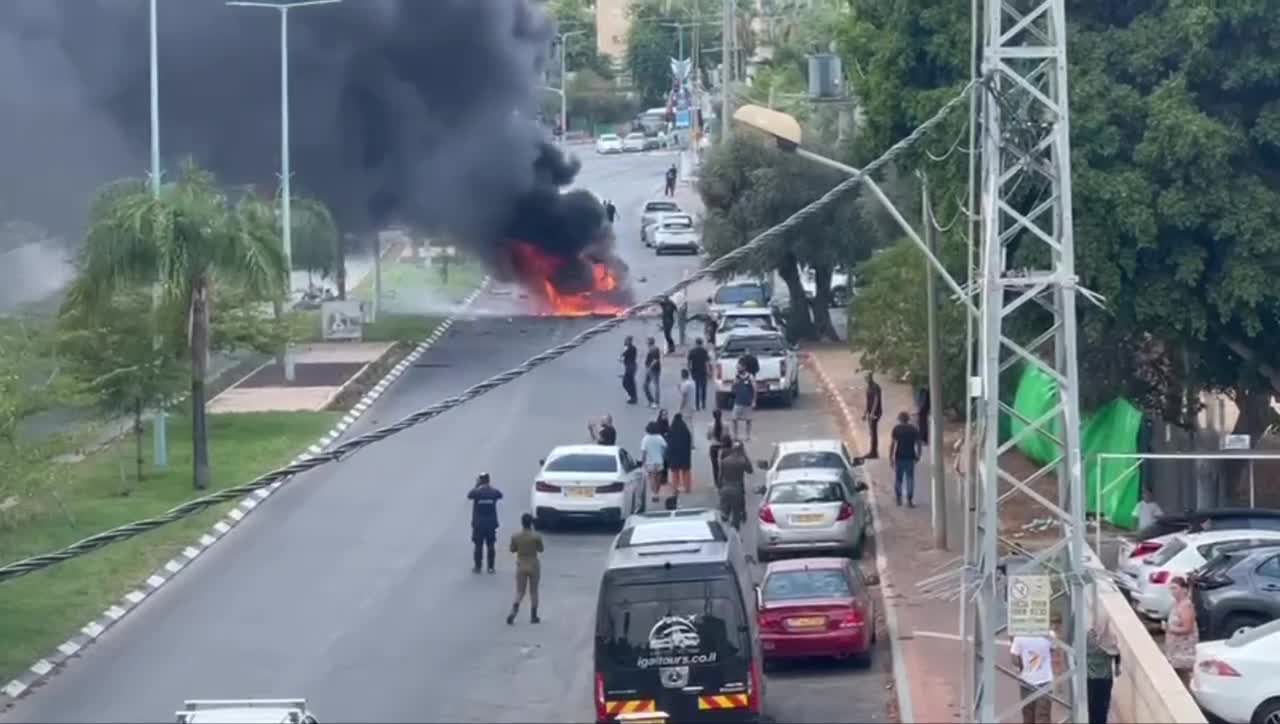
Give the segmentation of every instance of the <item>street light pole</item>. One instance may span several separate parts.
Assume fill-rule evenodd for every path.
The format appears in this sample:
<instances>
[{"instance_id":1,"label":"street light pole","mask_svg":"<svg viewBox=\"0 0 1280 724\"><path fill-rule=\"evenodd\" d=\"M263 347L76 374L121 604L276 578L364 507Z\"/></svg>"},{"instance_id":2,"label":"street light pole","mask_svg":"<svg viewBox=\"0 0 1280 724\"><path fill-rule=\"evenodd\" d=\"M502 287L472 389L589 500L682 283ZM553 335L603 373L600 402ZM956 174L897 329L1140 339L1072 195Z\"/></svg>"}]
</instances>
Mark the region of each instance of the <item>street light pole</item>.
<instances>
[{"instance_id":1,"label":"street light pole","mask_svg":"<svg viewBox=\"0 0 1280 724\"><path fill-rule=\"evenodd\" d=\"M947 550L947 492L943 451L943 428L941 410L941 353L937 316L938 306L936 276L931 266L925 262L928 347L928 398L929 414L928 423L931 490L931 508L935 545L940 550ZM936 257L938 249L927 177L921 173L922 205L924 238L930 252Z\"/></svg>"},{"instance_id":2,"label":"street light pole","mask_svg":"<svg viewBox=\"0 0 1280 724\"><path fill-rule=\"evenodd\" d=\"M560 64L561 68L560 83L561 108L560 121L560 141L562 145L566 143L568 127L567 108L567 39L574 35L583 34L585 30L576 30L557 34L560 47Z\"/></svg>"},{"instance_id":3,"label":"street light pole","mask_svg":"<svg viewBox=\"0 0 1280 724\"><path fill-rule=\"evenodd\" d=\"M161 191L160 131L159 122L158 32L158 0L150 0L149 7L150 126L150 159L151 163L150 184L153 196L158 199ZM168 463L167 456L167 414L163 406L154 415L153 456L156 469L165 469ZM152 287L153 310L157 315L162 299L162 284L157 280ZM153 336L153 349L159 351L163 345L162 337L158 333Z\"/></svg>"},{"instance_id":4,"label":"street light pole","mask_svg":"<svg viewBox=\"0 0 1280 724\"><path fill-rule=\"evenodd\" d=\"M721 141L726 140L731 136L732 130L730 87L732 60L734 56L732 48L735 39L736 0L723 0L722 56L721 75Z\"/></svg>"}]
</instances>

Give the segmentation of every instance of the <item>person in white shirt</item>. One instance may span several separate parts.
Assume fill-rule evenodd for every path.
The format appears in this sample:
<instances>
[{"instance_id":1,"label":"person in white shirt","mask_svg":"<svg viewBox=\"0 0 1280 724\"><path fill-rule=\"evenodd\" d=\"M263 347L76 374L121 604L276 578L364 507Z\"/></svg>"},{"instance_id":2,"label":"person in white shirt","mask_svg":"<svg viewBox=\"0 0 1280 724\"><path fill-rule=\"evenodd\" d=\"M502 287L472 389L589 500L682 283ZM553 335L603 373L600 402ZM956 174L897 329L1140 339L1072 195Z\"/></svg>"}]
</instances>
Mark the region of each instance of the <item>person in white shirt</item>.
<instances>
[{"instance_id":1,"label":"person in white shirt","mask_svg":"<svg viewBox=\"0 0 1280 724\"><path fill-rule=\"evenodd\" d=\"M646 427L646 432L640 443L641 457L640 461L646 474L650 487L654 504L660 502L660 496L662 485L662 476L665 460L667 443L658 430L656 422L650 422Z\"/></svg>"},{"instance_id":2,"label":"person in white shirt","mask_svg":"<svg viewBox=\"0 0 1280 724\"><path fill-rule=\"evenodd\" d=\"M692 420L695 409L695 385L688 369L680 369L681 379L678 389L680 402L677 414L681 414L686 420Z\"/></svg>"},{"instance_id":3,"label":"person in white shirt","mask_svg":"<svg viewBox=\"0 0 1280 724\"><path fill-rule=\"evenodd\" d=\"M1164 515L1164 511L1154 499L1154 495L1150 489L1144 487L1142 491L1142 498L1135 508L1133 512L1138 522L1138 529L1142 530L1155 523L1158 518Z\"/></svg>"},{"instance_id":4,"label":"person in white shirt","mask_svg":"<svg viewBox=\"0 0 1280 724\"><path fill-rule=\"evenodd\" d=\"M1010 651L1020 679L1020 698L1025 699L1038 689L1049 685L1053 682L1052 641L1048 636L1015 636L1012 641ZM1052 701L1046 694L1023 706L1022 711L1024 724L1046 724L1050 723Z\"/></svg>"}]
</instances>

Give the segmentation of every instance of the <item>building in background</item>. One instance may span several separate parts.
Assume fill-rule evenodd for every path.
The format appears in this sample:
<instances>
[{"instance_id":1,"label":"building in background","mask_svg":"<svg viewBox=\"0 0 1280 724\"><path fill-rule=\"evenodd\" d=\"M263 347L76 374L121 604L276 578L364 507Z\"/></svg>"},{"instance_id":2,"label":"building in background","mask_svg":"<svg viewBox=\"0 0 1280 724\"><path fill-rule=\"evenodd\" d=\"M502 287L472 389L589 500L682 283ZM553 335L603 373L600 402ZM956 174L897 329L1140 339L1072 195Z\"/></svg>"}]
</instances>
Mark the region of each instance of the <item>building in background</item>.
<instances>
[{"instance_id":1,"label":"building in background","mask_svg":"<svg viewBox=\"0 0 1280 724\"><path fill-rule=\"evenodd\" d=\"M631 0L595 0L595 14L597 45L598 52L609 57L617 65L625 64L626 50L626 40L629 28Z\"/></svg>"}]
</instances>

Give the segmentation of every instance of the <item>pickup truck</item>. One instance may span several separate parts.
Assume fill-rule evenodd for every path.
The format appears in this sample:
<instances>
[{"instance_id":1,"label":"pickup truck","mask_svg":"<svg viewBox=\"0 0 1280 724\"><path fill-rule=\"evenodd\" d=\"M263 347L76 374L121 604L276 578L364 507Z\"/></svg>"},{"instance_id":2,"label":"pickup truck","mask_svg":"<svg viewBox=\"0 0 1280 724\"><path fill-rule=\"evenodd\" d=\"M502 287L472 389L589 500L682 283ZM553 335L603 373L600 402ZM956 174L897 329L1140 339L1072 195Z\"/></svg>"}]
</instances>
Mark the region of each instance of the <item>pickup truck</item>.
<instances>
[{"instance_id":1,"label":"pickup truck","mask_svg":"<svg viewBox=\"0 0 1280 724\"><path fill-rule=\"evenodd\" d=\"M176 712L176 722L180 724L317 724L317 719L308 711L305 699L289 699L188 700L184 702L184 708Z\"/></svg>"},{"instance_id":2,"label":"pickup truck","mask_svg":"<svg viewBox=\"0 0 1280 724\"><path fill-rule=\"evenodd\" d=\"M796 351L781 333L749 328L732 329L718 339L713 370L717 405L724 409L732 407L732 385L736 375L738 359L750 352L759 362L759 373L756 377L757 389L757 400L776 399L789 407L799 395L799 359Z\"/></svg>"}]
</instances>

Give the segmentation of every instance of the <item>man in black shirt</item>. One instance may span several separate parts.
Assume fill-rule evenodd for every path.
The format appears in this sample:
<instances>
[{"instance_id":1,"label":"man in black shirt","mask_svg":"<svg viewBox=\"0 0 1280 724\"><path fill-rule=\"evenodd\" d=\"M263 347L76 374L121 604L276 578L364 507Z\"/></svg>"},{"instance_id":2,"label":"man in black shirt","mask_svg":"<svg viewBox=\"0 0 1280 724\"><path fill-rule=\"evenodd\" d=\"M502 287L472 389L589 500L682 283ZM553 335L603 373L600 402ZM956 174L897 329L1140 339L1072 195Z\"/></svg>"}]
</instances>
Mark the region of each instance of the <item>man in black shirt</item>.
<instances>
[{"instance_id":1,"label":"man in black shirt","mask_svg":"<svg viewBox=\"0 0 1280 724\"><path fill-rule=\"evenodd\" d=\"M872 372L866 372L866 381L867 385L864 412L862 419L868 423L868 427L870 442L870 448L866 457L871 459L878 458L878 425L883 413L881 387L875 382Z\"/></svg>"},{"instance_id":2,"label":"man in black shirt","mask_svg":"<svg viewBox=\"0 0 1280 724\"><path fill-rule=\"evenodd\" d=\"M706 409L707 385L709 371L710 357L702 338L696 338L694 347L687 354L688 368L694 383L695 391L695 410L702 410Z\"/></svg>"},{"instance_id":3,"label":"man in black shirt","mask_svg":"<svg viewBox=\"0 0 1280 724\"><path fill-rule=\"evenodd\" d=\"M760 369L759 361L752 353L748 351L739 358L739 367L754 377L759 375Z\"/></svg>"},{"instance_id":4,"label":"man in black shirt","mask_svg":"<svg viewBox=\"0 0 1280 724\"><path fill-rule=\"evenodd\" d=\"M627 404L637 404L637 398L636 377L638 352L633 342L632 336L627 336L624 341L624 347L621 357L623 367L622 386L627 395Z\"/></svg>"},{"instance_id":5,"label":"man in black shirt","mask_svg":"<svg viewBox=\"0 0 1280 724\"><path fill-rule=\"evenodd\" d=\"M917 410L917 422L916 424L922 445L929 445L929 438L930 432L929 425L930 421L931 405L929 390L927 387L921 387L918 391L916 396Z\"/></svg>"},{"instance_id":6,"label":"man in black shirt","mask_svg":"<svg viewBox=\"0 0 1280 724\"><path fill-rule=\"evenodd\" d=\"M498 527L497 502L502 499L503 493L490 485L490 479L488 473L483 473L478 476L474 487L469 492L467 498L472 501L473 573L480 573L483 553L487 553L487 568L489 573L495 573L495 549L496 531Z\"/></svg>"},{"instance_id":7,"label":"man in black shirt","mask_svg":"<svg viewBox=\"0 0 1280 724\"><path fill-rule=\"evenodd\" d=\"M607 218L609 223L613 224L617 217L617 209L611 200L607 200L604 205Z\"/></svg>"},{"instance_id":8,"label":"man in black shirt","mask_svg":"<svg viewBox=\"0 0 1280 724\"><path fill-rule=\"evenodd\" d=\"M644 391L650 408L657 408L660 402L660 393L661 353L654 338L650 337L648 341L648 349L646 355L646 374L644 384Z\"/></svg>"},{"instance_id":9,"label":"man in black shirt","mask_svg":"<svg viewBox=\"0 0 1280 724\"><path fill-rule=\"evenodd\" d=\"M667 354L673 354L676 348L674 340L672 336L672 330L674 330L677 307L670 298L664 297L660 303L661 315L661 324L663 333L667 346Z\"/></svg>"},{"instance_id":10,"label":"man in black shirt","mask_svg":"<svg viewBox=\"0 0 1280 724\"><path fill-rule=\"evenodd\" d=\"M593 423L588 424L588 431L593 441L597 444L607 446L612 446L616 445L617 434L613 422L611 415L604 415L601 419L598 427Z\"/></svg>"},{"instance_id":11,"label":"man in black shirt","mask_svg":"<svg viewBox=\"0 0 1280 724\"><path fill-rule=\"evenodd\" d=\"M904 411L898 415L898 424L892 429L890 454L891 464L894 470L894 487L896 504L900 506L905 495L909 507L914 507L913 499L914 493L914 468L920 456L921 443L919 432L910 422L910 414Z\"/></svg>"}]
</instances>

